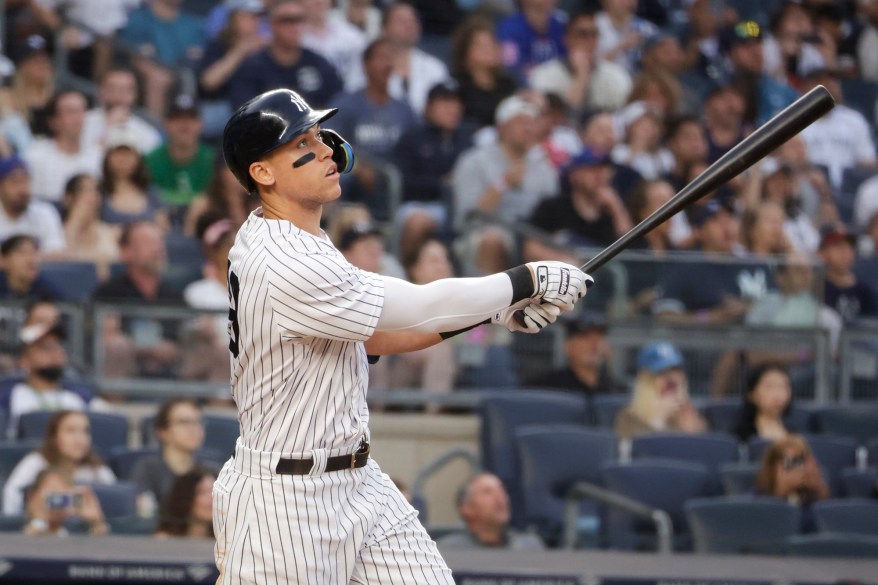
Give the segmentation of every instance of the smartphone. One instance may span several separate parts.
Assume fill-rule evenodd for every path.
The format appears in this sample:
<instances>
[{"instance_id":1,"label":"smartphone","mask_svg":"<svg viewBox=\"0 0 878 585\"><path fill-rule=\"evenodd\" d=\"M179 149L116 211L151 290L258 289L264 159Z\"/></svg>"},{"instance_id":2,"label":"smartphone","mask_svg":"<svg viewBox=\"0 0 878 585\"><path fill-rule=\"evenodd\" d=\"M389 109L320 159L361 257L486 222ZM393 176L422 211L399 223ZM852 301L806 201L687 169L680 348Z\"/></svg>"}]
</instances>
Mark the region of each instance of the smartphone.
<instances>
[{"instance_id":1,"label":"smartphone","mask_svg":"<svg viewBox=\"0 0 878 585\"><path fill-rule=\"evenodd\" d=\"M80 508L82 503L82 498L81 494L69 492L51 492L45 495L45 505L48 510L53 510L76 509Z\"/></svg>"},{"instance_id":2,"label":"smartphone","mask_svg":"<svg viewBox=\"0 0 878 585\"><path fill-rule=\"evenodd\" d=\"M805 457L802 455L798 455L793 457L788 457L783 460L783 468L788 471L804 465L805 463Z\"/></svg>"}]
</instances>

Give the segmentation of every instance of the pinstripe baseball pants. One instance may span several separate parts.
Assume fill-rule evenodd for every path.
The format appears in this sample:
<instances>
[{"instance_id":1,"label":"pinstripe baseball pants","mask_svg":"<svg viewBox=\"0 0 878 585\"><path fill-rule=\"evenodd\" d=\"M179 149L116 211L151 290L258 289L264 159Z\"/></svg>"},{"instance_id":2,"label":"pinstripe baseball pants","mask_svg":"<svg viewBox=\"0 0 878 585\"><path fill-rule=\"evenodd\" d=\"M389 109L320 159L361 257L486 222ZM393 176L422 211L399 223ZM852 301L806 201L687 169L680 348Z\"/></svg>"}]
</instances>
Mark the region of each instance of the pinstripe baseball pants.
<instances>
[{"instance_id":1,"label":"pinstripe baseball pants","mask_svg":"<svg viewBox=\"0 0 878 585\"><path fill-rule=\"evenodd\" d=\"M317 449L312 455L316 462L309 475L277 475L274 470L281 454L250 450L238 443L233 457L225 464L213 488L213 520L216 537L215 558L220 574L217 585L301 583L310 585L391 584L396 585L422 583L454 585L451 572L417 518L417 513L373 459L363 468L327 473L321 472L327 457L336 454Z\"/></svg>"}]
</instances>

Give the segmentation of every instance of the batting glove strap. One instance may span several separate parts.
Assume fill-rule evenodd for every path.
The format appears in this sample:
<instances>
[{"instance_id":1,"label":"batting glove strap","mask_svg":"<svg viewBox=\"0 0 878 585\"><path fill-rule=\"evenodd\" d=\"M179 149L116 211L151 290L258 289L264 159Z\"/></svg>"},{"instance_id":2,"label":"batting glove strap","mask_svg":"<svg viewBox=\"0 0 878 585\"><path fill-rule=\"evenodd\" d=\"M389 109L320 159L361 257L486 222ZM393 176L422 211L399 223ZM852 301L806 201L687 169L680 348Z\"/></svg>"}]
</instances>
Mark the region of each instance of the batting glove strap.
<instances>
[{"instance_id":1,"label":"batting glove strap","mask_svg":"<svg viewBox=\"0 0 878 585\"><path fill-rule=\"evenodd\" d=\"M569 308L585 295L589 286L593 283L593 279L576 267L562 262L552 261L542 261L525 264L534 276L534 290L533 297L549 303Z\"/></svg>"},{"instance_id":2,"label":"batting glove strap","mask_svg":"<svg viewBox=\"0 0 878 585\"><path fill-rule=\"evenodd\" d=\"M504 272L511 280L513 293L511 305L515 305L521 301L533 297L535 293L534 277L529 267L525 264L509 269Z\"/></svg>"}]
</instances>

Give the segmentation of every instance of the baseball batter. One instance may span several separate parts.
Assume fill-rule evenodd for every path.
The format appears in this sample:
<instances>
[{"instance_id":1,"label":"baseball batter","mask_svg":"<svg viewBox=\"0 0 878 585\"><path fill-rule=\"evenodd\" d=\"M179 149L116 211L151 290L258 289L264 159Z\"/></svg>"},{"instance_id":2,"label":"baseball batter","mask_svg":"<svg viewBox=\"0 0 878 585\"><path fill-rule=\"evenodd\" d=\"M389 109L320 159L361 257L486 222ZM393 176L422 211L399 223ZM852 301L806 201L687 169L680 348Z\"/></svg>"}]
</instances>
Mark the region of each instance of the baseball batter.
<instances>
[{"instance_id":1,"label":"baseball batter","mask_svg":"<svg viewBox=\"0 0 878 585\"><path fill-rule=\"evenodd\" d=\"M337 110L314 110L294 91L274 90L252 99L235 112L224 130L224 157L237 179L262 202L241 227L229 256L231 389L238 408L241 433L233 457L225 464L214 486L215 559L220 573L218 583L386 584L453 584L451 573L418 519L414 510L370 456L367 397L368 356L396 353L428 347L457 332L488 321L516 331L537 332L582 297L592 280L577 268L558 262L533 263L483 278L448 279L421 286L359 270L348 263L320 228L323 205L340 197L339 176L354 164L350 146L336 133L319 126Z\"/></svg>"}]
</instances>

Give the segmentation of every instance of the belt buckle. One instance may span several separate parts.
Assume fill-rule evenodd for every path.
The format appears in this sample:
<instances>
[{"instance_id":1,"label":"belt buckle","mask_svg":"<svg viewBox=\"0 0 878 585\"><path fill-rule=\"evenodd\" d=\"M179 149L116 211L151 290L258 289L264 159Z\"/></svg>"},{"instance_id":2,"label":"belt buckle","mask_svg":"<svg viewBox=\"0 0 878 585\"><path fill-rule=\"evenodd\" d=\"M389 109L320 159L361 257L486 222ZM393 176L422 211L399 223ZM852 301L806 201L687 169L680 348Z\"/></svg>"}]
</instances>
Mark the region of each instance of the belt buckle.
<instances>
[{"instance_id":1,"label":"belt buckle","mask_svg":"<svg viewBox=\"0 0 878 585\"><path fill-rule=\"evenodd\" d=\"M350 466L349 469L355 469L356 459L356 457L357 453L355 452L351 454Z\"/></svg>"}]
</instances>

